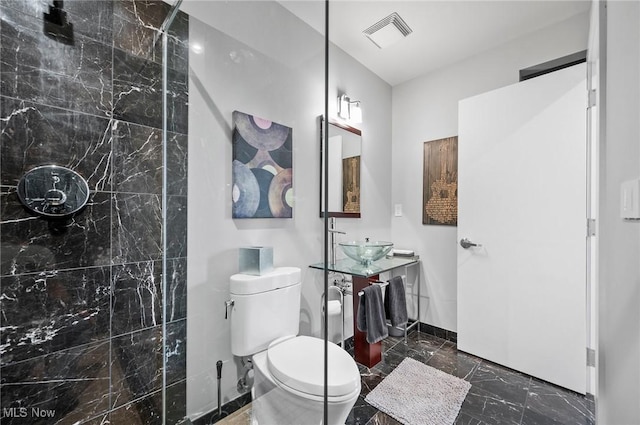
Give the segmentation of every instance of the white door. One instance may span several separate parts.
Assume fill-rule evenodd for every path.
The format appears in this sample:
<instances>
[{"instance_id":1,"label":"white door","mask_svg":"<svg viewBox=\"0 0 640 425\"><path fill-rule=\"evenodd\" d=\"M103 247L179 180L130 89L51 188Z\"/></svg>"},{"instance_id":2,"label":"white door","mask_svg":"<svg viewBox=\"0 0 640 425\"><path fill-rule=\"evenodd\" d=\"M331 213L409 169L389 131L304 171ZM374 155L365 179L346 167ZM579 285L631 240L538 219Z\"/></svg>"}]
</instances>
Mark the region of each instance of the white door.
<instances>
[{"instance_id":1,"label":"white door","mask_svg":"<svg viewBox=\"0 0 640 425\"><path fill-rule=\"evenodd\" d=\"M459 200L458 241L464 238L482 246L464 248L458 244L457 319L459 349L581 393L586 391L586 303L585 299L586 257L586 67L581 64L461 101L459 105Z\"/></svg>"}]
</instances>

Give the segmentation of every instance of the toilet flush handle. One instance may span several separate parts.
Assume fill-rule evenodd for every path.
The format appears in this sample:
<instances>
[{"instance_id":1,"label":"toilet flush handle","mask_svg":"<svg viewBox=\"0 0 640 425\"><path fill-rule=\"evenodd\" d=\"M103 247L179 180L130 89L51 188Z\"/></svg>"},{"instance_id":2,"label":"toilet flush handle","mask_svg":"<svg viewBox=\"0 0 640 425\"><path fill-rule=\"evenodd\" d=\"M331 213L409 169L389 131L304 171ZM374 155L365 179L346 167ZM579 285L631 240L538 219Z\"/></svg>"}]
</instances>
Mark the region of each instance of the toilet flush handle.
<instances>
[{"instance_id":1,"label":"toilet flush handle","mask_svg":"<svg viewBox=\"0 0 640 425\"><path fill-rule=\"evenodd\" d=\"M229 308L234 306L235 303L234 300L228 300L226 301L225 302L225 320L228 319L228 314Z\"/></svg>"}]
</instances>

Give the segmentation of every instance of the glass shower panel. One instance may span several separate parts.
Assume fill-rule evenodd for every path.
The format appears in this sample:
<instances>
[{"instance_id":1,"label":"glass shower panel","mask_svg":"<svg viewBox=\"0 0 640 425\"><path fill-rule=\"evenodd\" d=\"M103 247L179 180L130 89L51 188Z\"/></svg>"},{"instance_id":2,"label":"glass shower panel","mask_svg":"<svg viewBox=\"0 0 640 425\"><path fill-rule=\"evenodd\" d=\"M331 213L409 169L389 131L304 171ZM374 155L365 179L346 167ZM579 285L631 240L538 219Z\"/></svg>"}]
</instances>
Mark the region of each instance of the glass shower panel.
<instances>
[{"instance_id":1,"label":"glass shower panel","mask_svg":"<svg viewBox=\"0 0 640 425\"><path fill-rule=\"evenodd\" d=\"M187 174L188 170L189 88L188 78L189 64L189 16L178 9L182 1L176 1L170 10L161 29L163 74L162 79L163 102L162 107L163 124L162 175L163 184L162 191L162 284L163 368L163 424L167 425L179 423L186 417L187 313L187 204L188 187Z\"/></svg>"},{"instance_id":2,"label":"glass shower panel","mask_svg":"<svg viewBox=\"0 0 640 425\"><path fill-rule=\"evenodd\" d=\"M325 112L325 35L290 12L287 2L266 1L182 2L179 13L167 29L167 57L165 62L165 180L163 197L164 245L163 301L165 336L165 384L164 396L166 423L174 423L183 415L195 424L211 423L235 411L249 422L252 414L251 391L254 376L249 356L236 356L231 348L230 324L235 312L229 287L230 277L239 272L239 248L253 246L272 247L274 267L292 266L301 269L301 298L299 334L321 337L320 296L323 290L322 276L307 272L309 265L321 261L324 252L322 239L323 223L318 217L319 161L319 116ZM321 30L324 24L324 1L312 1L308 4L317 11ZM252 128L250 136L238 129L245 124ZM280 404L276 410L286 414L288 407ZM263 320L251 326L273 326ZM281 141L275 130L284 132ZM274 310L288 307L280 304Z\"/></svg>"}]
</instances>

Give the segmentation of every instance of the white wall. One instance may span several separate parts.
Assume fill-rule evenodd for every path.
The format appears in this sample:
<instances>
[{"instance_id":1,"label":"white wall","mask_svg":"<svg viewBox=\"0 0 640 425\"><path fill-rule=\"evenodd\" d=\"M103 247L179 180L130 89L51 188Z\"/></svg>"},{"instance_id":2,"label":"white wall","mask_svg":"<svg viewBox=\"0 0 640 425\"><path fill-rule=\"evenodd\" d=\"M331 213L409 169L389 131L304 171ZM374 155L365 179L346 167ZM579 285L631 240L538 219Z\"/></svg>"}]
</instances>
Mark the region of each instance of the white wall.
<instances>
[{"instance_id":1,"label":"white wall","mask_svg":"<svg viewBox=\"0 0 640 425\"><path fill-rule=\"evenodd\" d=\"M457 228L452 226L422 225L422 201L423 143L431 140L458 135L458 100L518 82L518 70L586 49L587 45L589 16L585 13L527 36L520 38L456 64L394 87L392 108L393 128L393 162L392 204L402 204L403 217L392 217L392 239L397 247L413 249L420 255L422 262L422 284L421 321L456 332L456 256Z\"/></svg>"},{"instance_id":2,"label":"white wall","mask_svg":"<svg viewBox=\"0 0 640 425\"><path fill-rule=\"evenodd\" d=\"M640 317L640 222L621 220L619 214L620 182L640 177L640 2L609 1L601 13L605 13L606 29L600 28L606 35L605 45L600 44L600 61L604 61L604 73L600 73L600 172L598 224L599 243L598 284L599 288L598 341L598 386L597 421L602 424L613 425L640 424Z\"/></svg>"},{"instance_id":3,"label":"white wall","mask_svg":"<svg viewBox=\"0 0 640 425\"><path fill-rule=\"evenodd\" d=\"M231 275L238 272L238 247L252 245L273 246L275 266L295 266L302 269L301 334L320 335L320 298L323 282L322 273L307 267L323 260L323 222L319 217L319 179L320 172L319 117L324 111L324 37L305 25L274 1L216 2L186 1L182 9L190 15L190 45L203 47L199 55L191 51L189 103L188 294L187 414L194 419L216 408L216 360L224 361L222 382L223 404L239 396L235 386L241 371L239 359L231 356L229 323L224 320L224 301L229 298L228 281ZM235 109L293 127L294 189L295 202L293 219L231 219L232 113ZM391 154L391 88L357 62L339 50L331 50L330 99L336 99L339 91L363 102L364 123L358 126L363 134L362 173L362 219L338 219L338 227L348 232L348 238L371 237L388 239L390 232L391 167L389 161ZM331 104L334 115L337 105Z\"/></svg>"}]
</instances>

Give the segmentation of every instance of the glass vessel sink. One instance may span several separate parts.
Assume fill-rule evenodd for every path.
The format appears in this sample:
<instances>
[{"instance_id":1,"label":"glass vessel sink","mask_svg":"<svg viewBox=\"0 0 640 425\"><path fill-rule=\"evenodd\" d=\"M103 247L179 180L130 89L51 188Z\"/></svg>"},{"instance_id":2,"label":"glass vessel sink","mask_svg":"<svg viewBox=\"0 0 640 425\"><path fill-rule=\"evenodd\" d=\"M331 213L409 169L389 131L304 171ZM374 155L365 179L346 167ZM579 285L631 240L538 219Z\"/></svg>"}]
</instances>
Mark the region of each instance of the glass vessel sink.
<instances>
[{"instance_id":1,"label":"glass vessel sink","mask_svg":"<svg viewBox=\"0 0 640 425\"><path fill-rule=\"evenodd\" d=\"M363 265L367 266L376 261L384 257L393 248L393 243L382 241L357 241L343 242L339 243L343 251L347 256Z\"/></svg>"}]
</instances>

